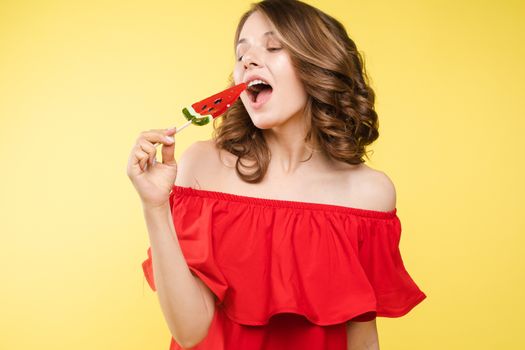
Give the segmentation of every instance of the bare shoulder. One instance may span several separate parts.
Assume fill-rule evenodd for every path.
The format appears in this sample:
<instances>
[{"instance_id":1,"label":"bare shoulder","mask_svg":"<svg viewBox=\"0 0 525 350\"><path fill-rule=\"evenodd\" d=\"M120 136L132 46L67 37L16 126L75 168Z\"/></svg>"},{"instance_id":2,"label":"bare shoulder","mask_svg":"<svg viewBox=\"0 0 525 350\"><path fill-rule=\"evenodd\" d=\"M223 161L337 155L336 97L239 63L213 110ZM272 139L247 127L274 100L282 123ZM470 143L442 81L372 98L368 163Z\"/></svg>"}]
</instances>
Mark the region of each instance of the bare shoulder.
<instances>
[{"instance_id":1,"label":"bare shoulder","mask_svg":"<svg viewBox=\"0 0 525 350\"><path fill-rule=\"evenodd\" d=\"M210 144L207 139L206 141L196 141L186 148L182 153L179 160L177 162L177 175L175 185L184 187L199 188L199 183L198 178L203 172L211 157L210 152Z\"/></svg>"},{"instance_id":2,"label":"bare shoulder","mask_svg":"<svg viewBox=\"0 0 525 350\"><path fill-rule=\"evenodd\" d=\"M210 187L210 182L214 184L220 176L221 168L221 163L219 155L220 152L212 138L207 140L200 140L193 143L184 150L177 163L177 177L175 183L178 186L197 188L197 189Z\"/></svg>"},{"instance_id":3,"label":"bare shoulder","mask_svg":"<svg viewBox=\"0 0 525 350\"><path fill-rule=\"evenodd\" d=\"M396 206L396 192L394 183L386 173L380 170L375 169L363 164L355 176L356 181L355 191L354 195L358 196L363 206L370 210L383 211L392 211Z\"/></svg>"}]
</instances>

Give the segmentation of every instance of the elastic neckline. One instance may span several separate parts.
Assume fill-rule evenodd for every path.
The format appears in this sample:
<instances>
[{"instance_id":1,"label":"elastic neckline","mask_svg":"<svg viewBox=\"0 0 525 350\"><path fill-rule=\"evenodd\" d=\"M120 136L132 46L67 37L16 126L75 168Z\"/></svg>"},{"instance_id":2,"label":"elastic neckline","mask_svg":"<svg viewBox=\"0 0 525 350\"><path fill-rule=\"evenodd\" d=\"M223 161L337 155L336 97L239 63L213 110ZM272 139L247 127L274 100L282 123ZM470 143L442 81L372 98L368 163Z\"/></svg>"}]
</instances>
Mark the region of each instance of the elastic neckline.
<instances>
[{"instance_id":1,"label":"elastic neckline","mask_svg":"<svg viewBox=\"0 0 525 350\"><path fill-rule=\"evenodd\" d=\"M264 198L247 196L217 191L207 190L173 185L172 190L172 194L181 194L193 196L197 196L203 198L210 198L227 201L281 208L304 209L312 210L331 211L375 218L389 219L395 217L397 212L397 207L390 211L379 211L368 209L342 206L330 204L307 202L293 201L277 199Z\"/></svg>"}]
</instances>

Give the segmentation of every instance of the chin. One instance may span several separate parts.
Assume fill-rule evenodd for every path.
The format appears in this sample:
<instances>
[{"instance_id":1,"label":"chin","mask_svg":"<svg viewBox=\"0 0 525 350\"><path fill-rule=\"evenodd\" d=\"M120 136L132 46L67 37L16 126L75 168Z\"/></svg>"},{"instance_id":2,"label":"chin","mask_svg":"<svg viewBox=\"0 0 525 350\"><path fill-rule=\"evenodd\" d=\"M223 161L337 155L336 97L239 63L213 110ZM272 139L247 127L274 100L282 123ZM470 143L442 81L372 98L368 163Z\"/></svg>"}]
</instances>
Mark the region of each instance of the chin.
<instances>
[{"instance_id":1,"label":"chin","mask_svg":"<svg viewBox=\"0 0 525 350\"><path fill-rule=\"evenodd\" d=\"M262 130L266 130L271 129L277 126L276 124L270 123L254 123L254 124L258 129Z\"/></svg>"},{"instance_id":2,"label":"chin","mask_svg":"<svg viewBox=\"0 0 525 350\"><path fill-rule=\"evenodd\" d=\"M255 115L250 114L250 118L251 118L253 124L259 129L270 129L274 127L278 126L282 123L279 119L274 116L270 116L269 114L263 113L257 113L256 111Z\"/></svg>"},{"instance_id":3,"label":"chin","mask_svg":"<svg viewBox=\"0 0 525 350\"><path fill-rule=\"evenodd\" d=\"M259 116L255 117L251 117L252 123L259 129L270 129L276 125L275 123L268 119L260 118L262 117Z\"/></svg>"}]
</instances>

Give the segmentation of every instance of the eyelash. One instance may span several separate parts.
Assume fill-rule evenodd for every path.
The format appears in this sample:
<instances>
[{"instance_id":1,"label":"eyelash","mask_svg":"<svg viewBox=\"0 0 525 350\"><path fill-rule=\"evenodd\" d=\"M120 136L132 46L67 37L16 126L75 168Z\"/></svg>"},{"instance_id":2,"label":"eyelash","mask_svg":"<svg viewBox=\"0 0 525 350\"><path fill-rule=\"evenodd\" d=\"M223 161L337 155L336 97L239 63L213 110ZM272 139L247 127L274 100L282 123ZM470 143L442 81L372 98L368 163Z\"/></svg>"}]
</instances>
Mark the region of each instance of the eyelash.
<instances>
[{"instance_id":1,"label":"eyelash","mask_svg":"<svg viewBox=\"0 0 525 350\"><path fill-rule=\"evenodd\" d=\"M268 48L268 50L272 52L275 51L281 50L283 48ZM238 61L240 61L243 57L244 56L240 56L237 60Z\"/></svg>"}]
</instances>

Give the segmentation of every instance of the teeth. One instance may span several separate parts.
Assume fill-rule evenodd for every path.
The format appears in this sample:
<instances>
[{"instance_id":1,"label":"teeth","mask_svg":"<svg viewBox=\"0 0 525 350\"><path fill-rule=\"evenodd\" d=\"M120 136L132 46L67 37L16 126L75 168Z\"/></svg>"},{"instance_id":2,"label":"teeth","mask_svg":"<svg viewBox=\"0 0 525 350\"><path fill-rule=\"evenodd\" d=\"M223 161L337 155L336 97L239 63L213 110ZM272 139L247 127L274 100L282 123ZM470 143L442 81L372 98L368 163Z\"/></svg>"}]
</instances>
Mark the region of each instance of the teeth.
<instances>
[{"instance_id":1,"label":"teeth","mask_svg":"<svg viewBox=\"0 0 525 350\"><path fill-rule=\"evenodd\" d=\"M248 87L250 87L254 85L259 84L269 85L269 84L262 80L256 79L257 80L252 80L248 85Z\"/></svg>"}]
</instances>

